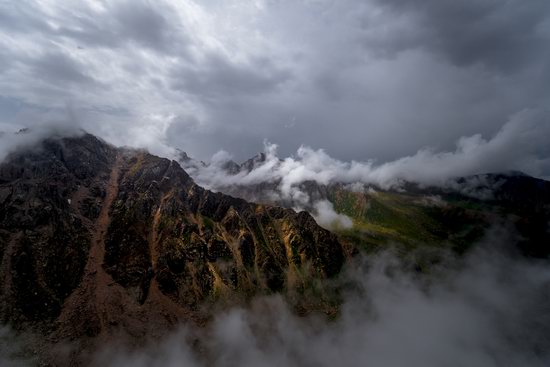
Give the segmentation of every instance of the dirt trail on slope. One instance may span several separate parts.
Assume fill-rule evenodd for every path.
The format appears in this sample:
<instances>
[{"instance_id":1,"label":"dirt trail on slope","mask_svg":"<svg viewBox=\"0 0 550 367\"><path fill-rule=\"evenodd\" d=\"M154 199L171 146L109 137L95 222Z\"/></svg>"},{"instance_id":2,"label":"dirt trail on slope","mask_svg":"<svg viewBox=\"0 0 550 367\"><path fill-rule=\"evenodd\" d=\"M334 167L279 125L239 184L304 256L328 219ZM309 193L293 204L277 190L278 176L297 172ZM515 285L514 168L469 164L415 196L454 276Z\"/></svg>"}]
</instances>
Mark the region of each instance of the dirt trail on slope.
<instances>
[{"instance_id":1,"label":"dirt trail on slope","mask_svg":"<svg viewBox=\"0 0 550 367\"><path fill-rule=\"evenodd\" d=\"M109 181L106 188L106 195L102 205L100 213L95 225L95 231L93 232L89 260L85 270L85 274L95 275L95 307L100 313L99 317L101 325L102 332L106 329L105 325L106 321L102 314L101 314L109 296L107 289L109 284L114 283L113 279L104 271L103 266L105 251L105 238L110 222L110 210L112 205L118 194L118 184L121 162L121 158L117 157L111 172Z\"/></svg>"},{"instance_id":2,"label":"dirt trail on slope","mask_svg":"<svg viewBox=\"0 0 550 367\"><path fill-rule=\"evenodd\" d=\"M121 161L118 157L111 172L109 181L106 188L106 194L97 220L95 224L95 229L92 236L92 242L90 252L90 257L86 269L87 274L92 272L101 271L105 252L105 237L110 221L110 209L114 200L118 194L118 183Z\"/></svg>"},{"instance_id":3,"label":"dirt trail on slope","mask_svg":"<svg viewBox=\"0 0 550 367\"><path fill-rule=\"evenodd\" d=\"M199 320L194 312L178 305L170 298L161 292L155 276L151 279L149 289L143 300L137 300L134 290L125 288L114 280L104 269L105 243L111 221L112 209L119 192L119 183L128 169L125 164L127 158L117 157L111 171L109 180L104 188L106 193L98 217L91 227L91 241L88 259L81 283L65 301L61 314L57 320L57 331L50 336L53 343L61 339L79 340L74 348L62 355L55 351L45 351L52 354L52 360L57 361L61 360L76 361L84 350L91 351L114 342L119 342L127 337L132 341L136 338L162 336L172 327L185 320L192 321ZM171 190L160 199L159 206L153 215L153 220L148 238L150 249L151 263L156 272L160 237L158 233L163 207L172 194Z\"/></svg>"},{"instance_id":4,"label":"dirt trail on slope","mask_svg":"<svg viewBox=\"0 0 550 367\"><path fill-rule=\"evenodd\" d=\"M92 335L103 334L108 327L107 312L107 304L113 295L110 291L110 286L114 285L114 281L103 269L103 264L105 252L105 238L110 222L110 209L118 194L118 182L122 161L121 157L117 157L111 171L109 180L105 188L106 194L101 207L100 213L92 229L90 248L87 263L85 267L83 279L80 285L65 302L62 313L59 318L60 324L81 324L85 334Z\"/></svg>"}]
</instances>

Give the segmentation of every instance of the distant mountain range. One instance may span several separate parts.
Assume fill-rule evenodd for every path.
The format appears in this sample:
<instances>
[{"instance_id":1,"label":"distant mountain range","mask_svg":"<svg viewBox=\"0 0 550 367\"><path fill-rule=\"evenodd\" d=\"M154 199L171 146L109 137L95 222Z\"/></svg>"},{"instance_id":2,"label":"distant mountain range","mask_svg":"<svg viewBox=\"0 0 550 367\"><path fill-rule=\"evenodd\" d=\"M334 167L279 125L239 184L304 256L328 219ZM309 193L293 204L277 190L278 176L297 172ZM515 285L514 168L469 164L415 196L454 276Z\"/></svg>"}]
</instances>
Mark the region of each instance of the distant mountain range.
<instances>
[{"instance_id":1,"label":"distant mountain range","mask_svg":"<svg viewBox=\"0 0 550 367\"><path fill-rule=\"evenodd\" d=\"M351 228L344 228L336 223L327 226L344 242L368 252L386 248L390 243L407 254L412 248L425 247L442 247L462 253L496 225L505 227L516 234L515 244L524 255L545 258L550 257L550 182L529 176L521 172L488 173L465 177L456 177L439 186L423 186L413 182L401 182L396 187L383 188L371 183L339 183L321 184L312 180L305 180L296 184L295 190L301 194L297 199L282 192L281 179L267 174L265 180L255 179L251 184L245 179L230 179L237 176L245 177L255 170L261 172L266 161L266 153L261 153L239 164L230 160L218 165L227 174L227 185L216 181L214 189L221 192L247 200L290 208L302 208L316 215L316 203L326 201L330 203L337 214L349 217L352 222ZM200 170L209 167L204 161L199 165L185 154L181 163L200 175Z\"/></svg>"}]
</instances>

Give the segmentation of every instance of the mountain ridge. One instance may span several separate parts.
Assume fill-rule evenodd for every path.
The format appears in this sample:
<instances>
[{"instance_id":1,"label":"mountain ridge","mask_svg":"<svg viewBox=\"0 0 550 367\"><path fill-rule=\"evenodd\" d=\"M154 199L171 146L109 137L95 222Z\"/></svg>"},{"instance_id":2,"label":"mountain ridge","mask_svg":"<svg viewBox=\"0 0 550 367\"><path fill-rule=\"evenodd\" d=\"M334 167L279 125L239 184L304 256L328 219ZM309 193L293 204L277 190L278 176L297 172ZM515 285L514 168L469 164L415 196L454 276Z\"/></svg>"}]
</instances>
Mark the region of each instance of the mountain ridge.
<instances>
[{"instance_id":1,"label":"mountain ridge","mask_svg":"<svg viewBox=\"0 0 550 367\"><path fill-rule=\"evenodd\" d=\"M225 300L245 300L253 295L277 292L292 294L306 292L311 280L337 276L344 261L344 250L335 235L317 225L309 213L251 203L219 193L213 193L198 186L177 162L154 156L144 151L115 148L88 134L77 137L44 140L40 149L14 153L0 165L0 248L2 261L0 267L1 290L0 313L2 321L21 328L30 326L55 339L86 340L108 340L121 332L133 338L156 335L183 321L201 323L210 317L203 306ZM330 301L320 299L319 309L330 310Z\"/></svg>"},{"instance_id":2,"label":"mountain ridge","mask_svg":"<svg viewBox=\"0 0 550 367\"><path fill-rule=\"evenodd\" d=\"M386 247L391 244L405 245L404 253L410 248L430 246L451 248L461 253L497 223L501 226L509 226L519 237L518 246L525 255L545 258L550 256L550 248L544 244L550 243L550 182L518 171L479 174L449 179L439 185L420 184L412 181L401 181L387 188L368 182L339 182L335 180L328 183L318 182L314 179L290 180L290 187L283 176L284 172L272 167L273 161L268 162L264 169L265 155L252 158L239 165L239 170L224 170L225 164L217 161L215 167L210 167L206 164L192 172L202 182L218 191L248 200L291 208L299 208L310 212L322 221L323 211L329 210L328 218L334 221L341 221L344 217L346 227L336 222L323 224L339 235L341 241L356 245L367 251Z\"/></svg>"},{"instance_id":3,"label":"mountain ridge","mask_svg":"<svg viewBox=\"0 0 550 367\"><path fill-rule=\"evenodd\" d=\"M114 147L88 133L77 136L50 138L33 147L11 153L0 165L0 320L18 330L35 332L37 336L32 343L33 353L46 363L82 363L85 353L113 341L127 340L131 343L162 336L181 322L204 326L220 310L233 305L245 303L259 295L282 294L299 315L318 311L332 317L339 313L339 289L330 289L331 278L337 277L348 259L359 253L367 254L392 249L404 257L413 257L410 263L417 272L429 272L432 265L438 262L438 250L450 250L459 256L480 240L494 223L503 223L513 228L516 246L528 257L550 258L550 182L515 173L481 175L455 179L457 186L427 187L405 182L400 189L387 189L361 184L302 182L297 188L309 197L311 206L305 208L315 214L316 202L328 201L336 213L350 218L352 226L323 229L307 211L295 212L292 200L279 200L271 194L278 189L278 182L265 182L250 186L234 184L226 191L242 198L204 189L175 161L155 156L143 150ZM249 173L265 161L265 156L259 156L237 166ZM64 352L52 347L65 342L73 346ZM260 199L258 204L244 199ZM489 187L491 196L483 195Z\"/></svg>"}]
</instances>

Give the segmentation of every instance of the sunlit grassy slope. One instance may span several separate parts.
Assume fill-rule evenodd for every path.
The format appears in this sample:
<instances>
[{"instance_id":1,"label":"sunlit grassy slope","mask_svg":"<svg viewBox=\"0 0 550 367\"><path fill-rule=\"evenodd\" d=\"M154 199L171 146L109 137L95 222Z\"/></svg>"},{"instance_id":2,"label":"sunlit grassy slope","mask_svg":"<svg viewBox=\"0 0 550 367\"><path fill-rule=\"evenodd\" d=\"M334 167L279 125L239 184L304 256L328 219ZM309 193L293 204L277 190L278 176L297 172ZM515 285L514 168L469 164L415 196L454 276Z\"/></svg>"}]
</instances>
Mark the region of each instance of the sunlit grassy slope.
<instances>
[{"instance_id":1,"label":"sunlit grassy slope","mask_svg":"<svg viewBox=\"0 0 550 367\"><path fill-rule=\"evenodd\" d=\"M353 219L353 227L349 229L336 229L342 240L358 244L366 250L377 250L389 244L396 245L404 251L420 245L425 246L445 247L461 252L482 236L487 224L489 209L478 203L468 200L462 200L454 198L401 192L376 191L354 192L347 190L341 186L335 186L330 191L329 200L333 203L336 211L346 215Z\"/></svg>"}]
</instances>

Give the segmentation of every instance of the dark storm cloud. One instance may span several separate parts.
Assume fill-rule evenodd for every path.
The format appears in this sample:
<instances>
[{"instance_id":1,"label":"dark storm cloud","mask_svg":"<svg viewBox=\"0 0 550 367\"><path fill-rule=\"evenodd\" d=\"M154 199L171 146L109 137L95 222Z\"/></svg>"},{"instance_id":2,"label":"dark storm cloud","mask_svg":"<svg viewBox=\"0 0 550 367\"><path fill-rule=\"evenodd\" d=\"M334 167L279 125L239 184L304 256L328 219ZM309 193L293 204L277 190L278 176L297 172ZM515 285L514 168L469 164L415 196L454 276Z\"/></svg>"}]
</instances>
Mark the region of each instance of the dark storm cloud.
<instances>
[{"instance_id":1,"label":"dark storm cloud","mask_svg":"<svg viewBox=\"0 0 550 367\"><path fill-rule=\"evenodd\" d=\"M202 62L199 69L178 69L173 74L173 88L201 97L205 97L210 100L218 98L223 99L235 97L240 98L248 98L271 92L291 77L288 71L278 69L267 60L263 59L253 60L245 65L235 64L224 58L216 55L212 55Z\"/></svg>"},{"instance_id":2,"label":"dark storm cloud","mask_svg":"<svg viewBox=\"0 0 550 367\"><path fill-rule=\"evenodd\" d=\"M154 7L146 3L138 3L130 1L115 10L115 17L119 20L121 27L121 33L126 36L147 47L154 48L158 48L162 50L169 46L170 28L167 20L162 14L158 13Z\"/></svg>"},{"instance_id":3,"label":"dark storm cloud","mask_svg":"<svg viewBox=\"0 0 550 367\"><path fill-rule=\"evenodd\" d=\"M202 90L209 123L221 133L207 133L211 141L245 158L242 143L267 137L280 145L282 152L290 153L302 144L324 148L341 159L365 159L373 157L386 160L414 153L419 147L430 146L436 149L451 149L458 137L481 133L485 138L495 134L511 116L526 108L538 107L549 95L546 85L550 82L550 75L543 61L548 59L542 44L545 38L542 20L549 18L540 3L533 11L523 11L516 21L516 9L528 7L519 1L505 7L503 3L483 6L468 2L450 4L448 12L438 3L423 3L416 7L398 3L383 5L372 2L343 1L337 3L328 1L315 4L281 2L280 6L269 3L270 16L261 29L267 33L271 31L288 41L287 48L298 63L291 66L293 78L285 83L279 94L271 95L268 101L259 101L248 95L246 87L236 94L236 89L222 88L215 83L189 83L180 90ZM204 150L183 140L180 146L194 150L205 159ZM226 92L212 96L203 90ZM498 56L497 50L503 49L510 54ZM463 24L463 34L453 34ZM240 88L240 82L232 81L232 86ZM481 41L494 48L480 46ZM216 75L212 69L207 71L210 76ZM471 59L465 59L460 55L469 55ZM454 13L458 19L449 19ZM199 72L196 78L203 81Z\"/></svg>"},{"instance_id":4,"label":"dark storm cloud","mask_svg":"<svg viewBox=\"0 0 550 367\"><path fill-rule=\"evenodd\" d=\"M53 83L61 83L65 82L83 85L91 84L95 83L94 79L85 73L84 66L80 64L69 56L61 52L50 52L30 60L29 64L36 79L45 79Z\"/></svg>"},{"instance_id":5,"label":"dark storm cloud","mask_svg":"<svg viewBox=\"0 0 550 367\"><path fill-rule=\"evenodd\" d=\"M283 157L304 145L323 149L338 160L365 160L392 161L429 147L434 152L452 152L458 139L477 135L489 140L512 118L523 111L544 108L550 97L550 58L547 50L550 28L550 3L544 0L416 1L393 0L237 1L112 1L90 0L66 4L51 0L0 3L0 58L4 67L0 74L1 95L35 110L59 111L70 102L87 129L114 143L145 146L162 155L172 150L166 145L179 147L204 160L221 148L234 152L237 161L256 154L264 138L278 144ZM110 111L127 111L122 116ZM25 112L12 119L20 121Z\"/></svg>"},{"instance_id":6,"label":"dark storm cloud","mask_svg":"<svg viewBox=\"0 0 550 367\"><path fill-rule=\"evenodd\" d=\"M72 38L77 41L84 47L126 47L129 42L164 53L173 53L182 51L186 40L186 33L178 27L182 27L172 15L169 7L159 6L146 0L143 1L127 1L119 3L114 3L107 8L105 13L89 14L79 17L75 25L71 27L61 27L56 33L63 36Z\"/></svg>"},{"instance_id":7,"label":"dark storm cloud","mask_svg":"<svg viewBox=\"0 0 550 367\"><path fill-rule=\"evenodd\" d=\"M520 70L535 62L539 61L541 56L548 55L548 47L550 40L550 30L548 20L550 4L547 0L524 1L520 0L466 0L462 1L444 0L428 0L411 2L406 0L383 0L380 4L391 8L399 16L413 17L417 19L416 29L412 29L412 34L395 34L386 46L398 50L413 47L433 49L447 57L457 66L468 66L478 64L503 72L512 72Z\"/></svg>"},{"instance_id":8,"label":"dark storm cloud","mask_svg":"<svg viewBox=\"0 0 550 367\"><path fill-rule=\"evenodd\" d=\"M19 2L7 2L7 1L0 4L0 28L10 32L23 32L25 33L37 31L48 31L49 28L44 18L40 18L40 13L36 11L33 5L23 1Z\"/></svg>"},{"instance_id":9,"label":"dark storm cloud","mask_svg":"<svg viewBox=\"0 0 550 367\"><path fill-rule=\"evenodd\" d=\"M106 8L100 11L92 8L83 3L80 8L72 8L68 7L53 16L47 17L41 16L41 9L31 1L2 5L0 16L0 27L10 32L37 33L47 36L49 40L59 40L63 37L76 41L80 47L99 47L116 48L125 47L132 43L164 53L182 51L181 46L185 44L186 36L182 29L183 25L178 23L178 19L174 17L169 6L154 3L147 0L137 0L104 4ZM48 19L56 23L55 26L47 22Z\"/></svg>"}]
</instances>

